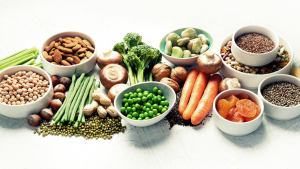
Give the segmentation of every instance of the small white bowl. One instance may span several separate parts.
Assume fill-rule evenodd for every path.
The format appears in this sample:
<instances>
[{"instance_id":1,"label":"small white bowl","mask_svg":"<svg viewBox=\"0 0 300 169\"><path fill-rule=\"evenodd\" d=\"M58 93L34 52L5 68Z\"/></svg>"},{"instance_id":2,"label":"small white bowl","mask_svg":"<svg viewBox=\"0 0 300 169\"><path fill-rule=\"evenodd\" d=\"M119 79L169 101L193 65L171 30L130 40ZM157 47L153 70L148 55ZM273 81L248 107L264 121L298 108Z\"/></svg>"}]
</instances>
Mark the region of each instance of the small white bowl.
<instances>
[{"instance_id":1,"label":"small white bowl","mask_svg":"<svg viewBox=\"0 0 300 169\"><path fill-rule=\"evenodd\" d=\"M114 101L114 106L115 106L120 117L126 121L128 123L134 126L140 127L144 127L152 125L158 122L164 118L171 110L176 100L176 95L173 89L169 86L163 83L157 82L142 82L129 87L121 92L117 95ZM158 89L163 91L163 94L169 102L169 106L168 110L159 116L152 118L148 120L133 120L128 118L122 114L119 110L121 109L122 105L122 99L124 98L124 94L127 93L132 92L136 92L136 89L140 88L144 91L146 90L150 92L151 91L152 91L154 87L160 88Z\"/></svg>"},{"instance_id":2,"label":"small white bowl","mask_svg":"<svg viewBox=\"0 0 300 169\"><path fill-rule=\"evenodd\" d=\"M275 32L268 28L256 25L249 25L238 29L232 36L232 45L231 50L233 55L234 55L238 62L250 66L262 66L267 64L273 61L276 57L279 47L279 38L277 34ZM275 44L275 48L271 51L270 52L257 54L255 53L251 53L241 49L235 42L235 39L241 35L245 34L247 33L256 33L264 35L271 39Z\"/></svg>"},{"instance_id":3,"label":"small white bowl","mask_svg":"<svg viewBox=\"0 0 300 169\"><path fill-rule=\"evenodd\" d=\"M70 77L74 74L76 69L76 76L80 76L83 73L87 73L93 70L96 64L97 54L98 45L96 44L94 38L84 33L72 31L68 31L66 32L61 32L54 35L48 38L43 44L39 52L42 64L44 69L51 75L57 75L61 77ZM73 37L78 36L82 38L82 39L86 39L92 44L95 49L95 50L92 56L87 60L85 62L74 65L68 66L63 66L55 65L47 61L42 55L43 52L46 46L48 46L52 41L57 40L57 39L63 37L67 37L65 36L69 36Z\"/></svg>"},{"instance_id":4,"label":"small white bowl","mask_svg":"<svg viewBox=\"0 0 300 169\"><path fill-rule=\"evenodd\" d=\"M255 74L257 75L243 73L234 69L228 64L227 65L223 59L222 60L223 64L220 70L220 72L223 76L233 78L233 77L238 78L243 88L252 89L257 89L260 82L267 77L277 74L289 74L292 68L293 59L294 57L293 53L293 49L289 42L286 39L279 35L280 40L280 44L282 44L284 48L288 51L290 58L290 62L283 68L282 69L272 73L266 74ZM221 57L221 50L224 45L228 43L227 42L231 40L232 36L233 35L228 35L222 42L219 47L219 54Z\"/></svg>"},{"instance_id":5,"label":"small white bowl","mask_svg":"<svg viewBox=\"0 0 300 169\"><path fill-rule=\"evenodd\" d=\"M15 118L26 118L31 114L39 113L42 109L48 107L48 106L52 99L53 95L53 88L52 83L50 77L48 73L42 69L35 66L25 65L19 65L21 66L17 66L9 68L8 68L0 72L0 83L3 79L3 75L10 75L14 74L19 71L32 71L41 75L45 77L45 79L49 81L49 91L48 89L44 96L35 101L34 102L23 105L5 105L1 103L0 104L0 114L1 114L8 117Z\"/></svg>"},{"instance_id":6,"label":"small white bowl","mask_svg":"<svg viewBox=\"0 0 300 169\"><path fill-rule=\"evenodd\" d=\"M265 108L265 114L270 117L277 120L289 120L295 118L300 115L300 105L299 105L292 107L283 107L275 105L266 100L262 95L261 91L265 86L274 82L278 82L282 81L289 82L296 85L300 87L300 79L290 75L281 74L279 75L275 75L268 77L261 81L258 88L258 94L259 96L262 100L264 104Z\"/></svg>"},{"instance_id":7,"label":"small white bowl","mask_svg":"<svg viewBox=\"0 0 300 169\"><path fill-rule=\"evenodd\" d=\"M262 101L259 96L252 92L244 89L230 89L232 90L227 90L220 93L215 99L213 105L213 119L216 126L221 130L226 133L230 135L237 136L241 136L246 135L254 131L261 125L262 121L263 113L264 109L264 105ZM231 95L236 95L242 93L247 94L253 102L254 102L260 106L261 110L260 115L255 119L251 121L242 123L232 122L224 118L217 112L216 108L217 102L221 99L223 99Z\"/></svg>"}]
</instances>

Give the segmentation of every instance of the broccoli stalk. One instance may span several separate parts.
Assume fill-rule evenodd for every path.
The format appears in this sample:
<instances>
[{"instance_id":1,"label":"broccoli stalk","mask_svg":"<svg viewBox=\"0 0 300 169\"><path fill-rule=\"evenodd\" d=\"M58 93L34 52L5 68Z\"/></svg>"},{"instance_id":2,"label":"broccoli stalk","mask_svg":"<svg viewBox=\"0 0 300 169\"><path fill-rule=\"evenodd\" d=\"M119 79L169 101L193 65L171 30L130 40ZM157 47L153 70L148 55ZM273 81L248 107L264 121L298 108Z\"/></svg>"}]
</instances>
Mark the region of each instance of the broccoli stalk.
<instances>
[{"instance_id":1,"label":"broccoli stalk","mask_svg":"<svg viewBox=\"0 0 300 169\"><path fill-rule=\"evenodd\" d=\"M162 55L158 49L155 49L155 53L157 57L155 58L157 59L152 60L149 65L149 68L148 81L153 81L153 77L152 70L153 68L156 64L161 62L162 56Z\"/></svg>"}]
</instances>

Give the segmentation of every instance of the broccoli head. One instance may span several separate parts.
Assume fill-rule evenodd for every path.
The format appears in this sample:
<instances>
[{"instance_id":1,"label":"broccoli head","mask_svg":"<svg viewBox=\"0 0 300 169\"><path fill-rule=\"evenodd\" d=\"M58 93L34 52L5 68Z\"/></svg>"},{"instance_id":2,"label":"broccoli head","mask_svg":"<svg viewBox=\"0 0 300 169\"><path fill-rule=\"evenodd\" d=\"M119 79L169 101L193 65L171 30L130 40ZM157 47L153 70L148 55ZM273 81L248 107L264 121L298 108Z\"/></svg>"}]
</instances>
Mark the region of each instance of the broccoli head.
<instances>
[{"instance_id":1,"label":"broccoli head","mask_svg":"<svg viewBox=\"0 0 300 169\"><path fill-rule=\"evenodd\" d=\"M125 45L126 49L130 50L132 47L137 46L140 44L141 44L142 40L142 36L141 36L137 33L127 33L124 38Z\"/></svg>"},{"instance_id":2,"label":"broccoli head","mask_svg":"<svg viewBox=\"0 0 300 169\"><path fill-rule=\"evenodd\" d=\"M120 42L116 44L115 44L112 50L115 51L119 52L121 55L127 54L126 53L126 51L124 42Z\"/></svg>"}]
</instances>

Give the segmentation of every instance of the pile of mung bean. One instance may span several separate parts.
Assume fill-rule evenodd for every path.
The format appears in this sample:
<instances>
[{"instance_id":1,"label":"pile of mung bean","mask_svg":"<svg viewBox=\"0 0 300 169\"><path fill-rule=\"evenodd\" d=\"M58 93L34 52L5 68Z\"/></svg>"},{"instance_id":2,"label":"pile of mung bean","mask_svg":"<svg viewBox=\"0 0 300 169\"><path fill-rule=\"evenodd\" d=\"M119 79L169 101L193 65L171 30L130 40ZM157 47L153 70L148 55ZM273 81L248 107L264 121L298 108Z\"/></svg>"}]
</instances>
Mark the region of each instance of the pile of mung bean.
<instances>
[{"instance_id":1,"label":"pile of mung bean","mask_svg":"<svg viewBox=\"0 0 300 169\"><path fill-rule=\"evenodd\" d=\"M73 124L63 123L57 124L49 122L43 122L38 129L37 127L35 132L34 130L34 134L38 133L38 134L43 136L52 135L59 135L67 137L71 137L73 136L77 137L81 136L85 138L86 139L100 138L107 139L111 139L113 134L119 133L120 132L124 132L126 128L126 126L122 126L120 117L115 117L115 118L108 116L104 119L100 118L98 114L94 113L91 117L86 117L86 121L85 124L79 124L78 128L74 130L74 121Z\"/></svg>"},{"instance_id":2,"label":"pile of mung bean","mask_svg":"<svg viewBox=\"0 0 300 169\"><path fill-rule=\"evenodd\" d=\"M278 71L279 70L286 66L289 63L290 59L288 51L280 44L279 46L279 50L275 59L270 63L266 65L259 67L253 67L244 65L238 62L235 58L231 52L231 49L232 41L228 41L226 45L222 47L221 52L221 56L225 63L230 65L231 67L232 68L238 71L248 74L267 74Z\"/></svg>"}]
</instances>

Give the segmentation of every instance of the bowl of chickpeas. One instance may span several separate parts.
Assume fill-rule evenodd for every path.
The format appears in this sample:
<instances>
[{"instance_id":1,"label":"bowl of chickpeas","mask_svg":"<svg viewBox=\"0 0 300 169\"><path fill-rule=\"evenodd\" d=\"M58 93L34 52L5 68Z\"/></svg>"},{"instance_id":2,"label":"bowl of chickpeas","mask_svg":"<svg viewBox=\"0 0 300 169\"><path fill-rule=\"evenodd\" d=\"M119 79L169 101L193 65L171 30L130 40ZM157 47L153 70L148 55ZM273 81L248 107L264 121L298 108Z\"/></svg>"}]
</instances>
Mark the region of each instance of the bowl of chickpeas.
<instances>
[{"instance_id":1,"label":"bowl of chickpeas","mask_svg":"<svg viewBox=\"0 0 300 169\"><path fill-rule=\"evenodd\" d=\"M52 83L50 77L48 73L42 69L35 66L25 65L21 65L6 69L0 72L0 114L8 117L15 118L27 118L31 114L37 113L44 108L48 107L49 104L52 99L53 95L53 88Z\"/></svg>"}]
</instances>

